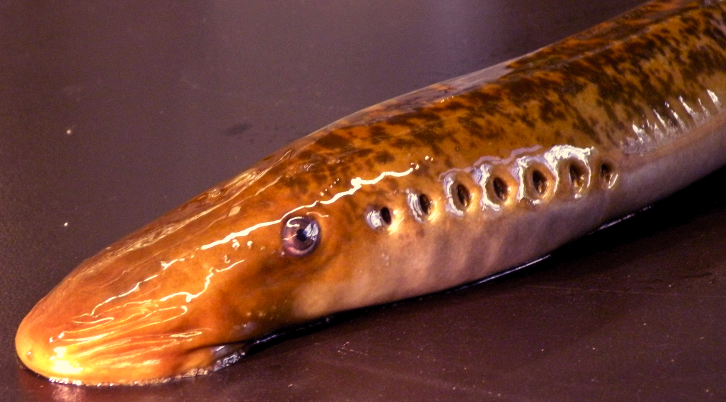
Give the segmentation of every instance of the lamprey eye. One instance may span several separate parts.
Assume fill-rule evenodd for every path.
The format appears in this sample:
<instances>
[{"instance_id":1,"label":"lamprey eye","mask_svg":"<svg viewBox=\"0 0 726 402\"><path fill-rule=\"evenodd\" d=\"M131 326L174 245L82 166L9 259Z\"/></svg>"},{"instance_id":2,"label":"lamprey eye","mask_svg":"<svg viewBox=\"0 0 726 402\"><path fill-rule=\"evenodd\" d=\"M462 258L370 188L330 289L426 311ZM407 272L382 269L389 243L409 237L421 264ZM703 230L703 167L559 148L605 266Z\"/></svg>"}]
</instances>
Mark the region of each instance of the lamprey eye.
<instances>
[{"instance_id":1,"label":"lamprey eye","mask_svg":"<svg viewBox=\"0 0 726 402\"><path fill-rule=\"evenodd\" d=\"M311 217L306 216L292 217L283 225L281 234L284 251L289 254L294 256L301 257L310 254L316 247L320 241L321 235L320 227L317 221Z\"/></svg>"}]
</instances>

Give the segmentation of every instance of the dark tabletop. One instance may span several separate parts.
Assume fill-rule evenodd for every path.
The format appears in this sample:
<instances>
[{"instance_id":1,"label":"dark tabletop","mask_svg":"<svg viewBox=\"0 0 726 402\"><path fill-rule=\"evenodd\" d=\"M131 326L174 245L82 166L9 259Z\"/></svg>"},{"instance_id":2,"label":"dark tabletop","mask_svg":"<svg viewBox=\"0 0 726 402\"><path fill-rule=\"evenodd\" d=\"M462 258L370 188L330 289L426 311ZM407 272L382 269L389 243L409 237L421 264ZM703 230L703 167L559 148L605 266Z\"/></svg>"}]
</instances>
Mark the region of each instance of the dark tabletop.
<instances>
[{"instance_id":1,"label":"dark tabletop","mask_svg":"<svg viewBox=\"0 0 726 402\"><path fill-rule=\"evenodd\" d=\"M545 261L511 275L476 286L334 316L329 323L302 330L263 346L234 366L211 375L154 387L87 388L52 384L20 367L12 345L17 325L33 305L81 261L117 239L287 143L356 110L406 92L514 57L579 31L636 5L640 0L595 1L563 0L436 0L143 1L41 1L0 1L0 319L1 399L16 401L378 401L650 401L725 400L726 390L726 203L721 195L726 173L724 169L631 219L562 248Z\"/></svg>"}]
</instances>

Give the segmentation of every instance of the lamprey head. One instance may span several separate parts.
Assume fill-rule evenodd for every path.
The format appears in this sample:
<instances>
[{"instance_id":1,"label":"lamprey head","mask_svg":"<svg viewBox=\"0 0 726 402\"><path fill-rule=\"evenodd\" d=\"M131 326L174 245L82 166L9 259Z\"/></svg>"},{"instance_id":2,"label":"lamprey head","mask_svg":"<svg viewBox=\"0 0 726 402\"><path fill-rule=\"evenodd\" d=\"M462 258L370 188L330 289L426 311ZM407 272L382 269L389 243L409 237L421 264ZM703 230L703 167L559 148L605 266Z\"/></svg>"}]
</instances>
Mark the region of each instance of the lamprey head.
<instances>
[{"instance_id":1,"label":"lamprey head","mask_svg":"<svg viewBox=\"0 0 726 402\"><path fill-rule=\"evenodd\" d=\"M369 173L374 179L348 178L336 163L311 164L309 156L291 157L291 152L280 152L230 181L213 188L85 261L34 307L18 328L15 347L23 363L32 370L55 381L83 384L122 384L143 383L214 370L258 338L270 332L340 310L370 302L364 296L347 293L335 284L348 283L352 272L365 265L381 266L367 252L342 249L354 244L375 244L381 232L371 228L366 218L366 207L391 191L374 189L381 180L406 176L411 170ZM387 224L393 222L389 212ZM296 161L307 161L305 167Z\"/></svg>"},{"instance_id":2,"label":"lamprey head","mask_svg":"<svg viewBox=\"0 0 726 402\"><path fill-rule=\"evenodd\" d=\"M151 225L111 246L82 264L37 305L22 322L16 336L16 348L23 363L33 371L58 381L88 384L136 383L207 371L220 364L219 360L244 349L246 343L274 329L296 322L291 310L291 292L304 274L296 269L300 257L283 248L281 240L282 227L287 224L285 214L268 215L267 202L248 201L237 204L238 196L220 193L235 190L233 184L210 191ZM307 243L317 243L320 238L302 231L293 234L294 246L304 249ZM316 217L304 211L295 219L317 223Z\"/></svg>"}]
</instances>

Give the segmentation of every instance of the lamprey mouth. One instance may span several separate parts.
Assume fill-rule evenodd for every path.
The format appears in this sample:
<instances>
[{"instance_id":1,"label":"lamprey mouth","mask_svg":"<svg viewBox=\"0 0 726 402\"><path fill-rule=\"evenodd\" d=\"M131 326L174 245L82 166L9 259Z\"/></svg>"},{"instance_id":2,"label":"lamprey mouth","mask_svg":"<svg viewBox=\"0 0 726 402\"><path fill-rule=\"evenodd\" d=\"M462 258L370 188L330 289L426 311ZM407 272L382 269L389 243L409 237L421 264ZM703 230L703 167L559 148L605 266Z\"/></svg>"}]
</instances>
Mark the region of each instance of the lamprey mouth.
<instances>
[{"instance_id":1,"label":"lamprey mouth","mask_svg":"<svg viewBox=\"0 0 726 402\"><path fill-rule=\"evenodd\" d=\"M83 310L86 303L72 302L83 296L75 293L64 293L70 300L52 295L42 300L21 323L16 336L16 349L21 360L29 369L56 382L93 385L110 384L134 384L163 381L176 377L200 374L215 370L235 359L245 348L245 341L219 345L218 339L230 339L230 336L211 326L214 314L195 314L195 309L204 307L204 299L196 304L182 296L161 300L151 292L116 304L125 298L123 294L104 298L105 304L97 303L94 308ZM54 309L60 303L66 304L67 308Z\"/></svg>"},{"instance_id":2,"label":"lamprey mouth","mask_svg":"<svg viewBox=\"0 0 726 402\"><path fill-rule=\"evenodd\" d=\"M57 346L45 339L38 339L34 324L22 325L16 339L16 349L21 360L26 367L54 382L67 384L99 386L118 385L143 385L161 383L192 376L207 374L234 363L244 354L248 344L237 344L200 348L182 353L175 352L173 343L167 343L168 351L161 351L163 346L149 347L148 343L123 348L118 345L102 346L91 352L78 352L78 348L66 346Z\"/></svg>"}]
</instances>

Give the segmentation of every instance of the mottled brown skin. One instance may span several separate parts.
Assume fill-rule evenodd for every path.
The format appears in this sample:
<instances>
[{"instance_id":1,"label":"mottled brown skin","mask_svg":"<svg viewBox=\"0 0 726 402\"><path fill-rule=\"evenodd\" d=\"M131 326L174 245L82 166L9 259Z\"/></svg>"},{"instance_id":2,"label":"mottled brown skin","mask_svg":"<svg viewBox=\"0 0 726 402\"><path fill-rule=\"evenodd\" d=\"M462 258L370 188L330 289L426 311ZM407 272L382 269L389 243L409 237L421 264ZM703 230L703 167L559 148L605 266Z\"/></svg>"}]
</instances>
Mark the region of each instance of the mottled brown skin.
<instances>
[{"instance_id":1,"label":"mottled brown skin","mask_svg":"<svg viewBox=\"0 0 726 402\"><path fill-rule=\"evenodd\" d=\"M620 17L495 69L438 84L359 112L295 142L263 160L239 176L212 189L88 259L36 305L21 324L16 339L17 352L28 368L55 380L79 384L140 383L216 368L215 362L272 331L346 309L385 302L455 286L522 264L572 239L661 198L726 162L726 125L721 100L726 98L726 3L719 1L653 1ZM314 218L320 225L321 241L312 253L298 258L285 251L281 238L281 224L295 215ZM432 203L421 214L421 194Z\"/></svg>"}]
</instances>

